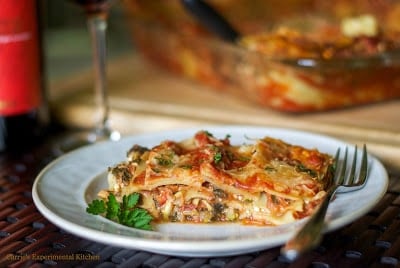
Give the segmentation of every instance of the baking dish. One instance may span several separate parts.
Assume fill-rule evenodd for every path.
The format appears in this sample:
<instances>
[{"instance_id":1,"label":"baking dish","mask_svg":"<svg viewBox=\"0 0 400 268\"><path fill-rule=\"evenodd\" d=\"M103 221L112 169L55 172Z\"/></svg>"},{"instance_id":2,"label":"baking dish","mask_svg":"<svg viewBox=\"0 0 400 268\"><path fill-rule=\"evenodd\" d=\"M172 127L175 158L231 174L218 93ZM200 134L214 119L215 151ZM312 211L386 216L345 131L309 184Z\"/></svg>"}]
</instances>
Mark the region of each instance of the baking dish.
<instances>
[{"instance_id":1,"label":"baking dish","mask_svg":"<svg viewBox=\"0 0 400 268\"><path fill-rule=\"evenodd\" d=\"M374 17L378 31L373 37L361 31L358 37L349 37L348 40L357 41L350 50L342 50L338 53L318 55L300 54L291 55L290 47L266 52L238 42L230 43L220 39L205 28L184 9L179 0L162 1L128 0L123 3L129 15L133 38L138 49L147 59L169 71L192 79L224 94L232 94L265 107L287 112L306 112L323 111L374 103L400 97L400 52L399 48L400 24L394 17L400 16L400 3L388 0L374 1L346 1L342 0L330 1L303 0L277 1L246 1L240 0L206 1L230 21L244 38L259 37L266 33L277 33L283 29L293 30L302 37L324 38L319 44L335 46L338 52L347 41L338 32L344 20L348 18ZM303 46L304 42L311 39L295 40L296 49ZM323 25L323 30L317 27L315 25Z\"/></svg>"}]
</instances>

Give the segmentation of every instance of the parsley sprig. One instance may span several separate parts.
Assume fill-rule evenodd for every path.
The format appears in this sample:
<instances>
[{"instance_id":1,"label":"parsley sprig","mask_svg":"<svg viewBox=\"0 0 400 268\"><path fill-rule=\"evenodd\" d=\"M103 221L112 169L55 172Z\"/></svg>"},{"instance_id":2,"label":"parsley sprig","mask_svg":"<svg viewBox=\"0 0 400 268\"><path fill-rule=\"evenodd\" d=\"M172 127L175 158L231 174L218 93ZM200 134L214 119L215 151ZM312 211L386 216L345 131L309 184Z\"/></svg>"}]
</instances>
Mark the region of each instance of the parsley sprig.
<instances>
[{"instance_id":1,"label":"parsley sprig","mask_svg":"<svg viewBox=\"0 0 400 268\"><path fill-rule=\"evenodd\" d=\"M115 221L119 223L127 226L145 230L152 230L152 227L150 223L153 219L147 210L137 207L140 197L140 193L134 193L127 196L125 194L123 197L122 202L118 202L116 198L113 194L109 194L107 201L99 199L93 200L90 204L89 202L86 212L96 215L102 215L111 220Z\"/></svg>"}]
</instances>

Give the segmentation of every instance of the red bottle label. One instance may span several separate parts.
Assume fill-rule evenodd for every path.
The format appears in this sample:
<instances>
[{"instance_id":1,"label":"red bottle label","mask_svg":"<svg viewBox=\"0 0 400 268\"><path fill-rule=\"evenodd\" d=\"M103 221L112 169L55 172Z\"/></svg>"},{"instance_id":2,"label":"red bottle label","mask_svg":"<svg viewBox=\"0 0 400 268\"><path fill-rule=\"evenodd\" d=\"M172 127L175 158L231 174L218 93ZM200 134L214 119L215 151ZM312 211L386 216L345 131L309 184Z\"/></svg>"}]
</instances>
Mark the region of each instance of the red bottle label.
<instances>
[{"instance_id":1,"label":"red bottle label","mask_svg":"<svg viewBox=\"0 0 400 268\"><path fill-rule=\"evenodd\" d=\"M36 5L34 0L0 0L0 98L0 115L6 116L20 114L31 110L39 106L41 100L41 96L39 44Z\"/></svg>"}]
</instances>

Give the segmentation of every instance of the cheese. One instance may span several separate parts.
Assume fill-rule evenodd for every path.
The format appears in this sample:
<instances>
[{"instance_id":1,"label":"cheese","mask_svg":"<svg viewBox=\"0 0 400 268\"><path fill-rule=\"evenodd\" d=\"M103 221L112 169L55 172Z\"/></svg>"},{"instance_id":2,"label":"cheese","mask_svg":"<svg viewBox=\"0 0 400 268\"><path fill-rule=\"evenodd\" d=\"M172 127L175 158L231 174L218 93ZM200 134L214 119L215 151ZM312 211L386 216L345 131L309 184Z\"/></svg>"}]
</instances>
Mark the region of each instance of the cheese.
<instances>
[{"instance_id":1,"label":"cheese","mask_svg":"<svg viewBox=\"0 0 400 268\"><path fill-rule=\"evenodd\" d=\"M367 14L356 17L352 17L343 19L341 23L341 30L344 35L350 37L356 37L364 35L369 37L373 37L377 35L379 30L377 21L375 17L371 15Z\"/></svg>"}]
</instances>

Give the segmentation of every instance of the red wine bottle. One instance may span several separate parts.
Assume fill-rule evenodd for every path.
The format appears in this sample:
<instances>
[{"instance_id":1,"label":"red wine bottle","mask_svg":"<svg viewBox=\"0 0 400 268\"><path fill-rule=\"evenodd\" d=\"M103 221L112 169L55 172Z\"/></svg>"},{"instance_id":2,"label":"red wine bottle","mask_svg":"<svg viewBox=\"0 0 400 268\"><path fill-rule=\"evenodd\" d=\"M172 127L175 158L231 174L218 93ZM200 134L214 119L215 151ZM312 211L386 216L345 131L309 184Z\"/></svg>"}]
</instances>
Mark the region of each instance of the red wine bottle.
<instances>
[{"instance_id":1,"label":"red wine bottle","mask_svg":"<svg viewBox=\"0 0 400 268\"><path fill-rule=\"evenodd\" d=\"M22 1L8 0L0 0L0 113L0 152L25 150L27 148L38 141L43 134L48 122L48 114L45 97L45 86L43 58L41 43L41 29L39 21L39 0L26 0Z\"/></svg>"}]
</instances>

